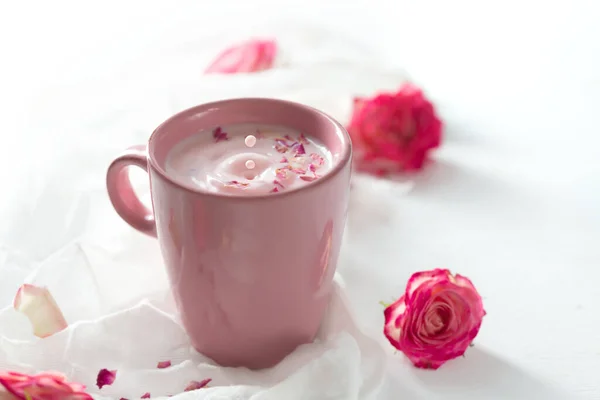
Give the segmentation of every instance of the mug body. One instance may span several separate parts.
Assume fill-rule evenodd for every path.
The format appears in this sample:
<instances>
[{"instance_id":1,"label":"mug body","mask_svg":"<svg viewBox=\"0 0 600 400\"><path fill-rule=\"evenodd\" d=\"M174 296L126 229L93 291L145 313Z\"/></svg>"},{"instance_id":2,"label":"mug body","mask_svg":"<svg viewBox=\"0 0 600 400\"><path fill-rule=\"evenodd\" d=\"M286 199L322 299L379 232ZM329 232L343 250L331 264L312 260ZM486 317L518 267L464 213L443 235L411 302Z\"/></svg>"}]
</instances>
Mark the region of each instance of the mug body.
<instances>
[{"instance_id":1,"label":"mug body","mask_svg":"<svg viewBox=\"0 0 600 400\"><path fill-rule=\"evenodd\" d=\"M195 349L224 366L241 366L256 369L274 366L299 345L313 341L329 302L348 209L351 168L351 150L350 139L342 126L326 114L307 106L280 100L254 98L226 100L195 107L173 116L154 131L147 146L147 168L150 178L155 230L168 272L171 286L184 326ZM318 180L299 188L266 195L244 196L205 192L175 181L165 170L167 155L176 144L200 131L237 123L273 124L289 127L319 139L333 154L333 168Z\"/></svg>"}]
</instances>

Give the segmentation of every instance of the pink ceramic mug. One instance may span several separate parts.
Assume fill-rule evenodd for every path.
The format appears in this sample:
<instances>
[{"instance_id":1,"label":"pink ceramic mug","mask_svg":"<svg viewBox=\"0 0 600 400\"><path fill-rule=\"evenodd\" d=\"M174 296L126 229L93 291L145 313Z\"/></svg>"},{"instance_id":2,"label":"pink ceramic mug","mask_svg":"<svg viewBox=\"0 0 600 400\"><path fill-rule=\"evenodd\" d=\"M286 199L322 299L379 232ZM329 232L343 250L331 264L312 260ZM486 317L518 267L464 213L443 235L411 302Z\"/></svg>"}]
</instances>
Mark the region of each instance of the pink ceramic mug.
<instances>
[{"instance_id":1,"label":"pink ceramic mug","mask_svg":"<svg viewBox=\"0 0 600 400\"><path fill-rule=\"evenodd\" d=\"M208 103L186 110L170 118L154 131L147 146L134 146L112 161L107 173L107 187L112 204L120 216L133 227L158 239L174 295L185 328L195 348L223 366L243 366L255 369L273 366L297 347L314 339L328 304L347 213L351 170L351 142L346 130L331 117L310 107L282 100L245 98ZM165 161L170 148L200 130L237 123L263 123L286 126L311 135L321 140L333 154L334 165L331 171L317 181L297 189L267 195L241 196L204 192L175 182L165 171ZM149 173L153 211L147 209L136 196L129 181L128 169L131 165L142 168Z\"/></svg>"}]
</instances>

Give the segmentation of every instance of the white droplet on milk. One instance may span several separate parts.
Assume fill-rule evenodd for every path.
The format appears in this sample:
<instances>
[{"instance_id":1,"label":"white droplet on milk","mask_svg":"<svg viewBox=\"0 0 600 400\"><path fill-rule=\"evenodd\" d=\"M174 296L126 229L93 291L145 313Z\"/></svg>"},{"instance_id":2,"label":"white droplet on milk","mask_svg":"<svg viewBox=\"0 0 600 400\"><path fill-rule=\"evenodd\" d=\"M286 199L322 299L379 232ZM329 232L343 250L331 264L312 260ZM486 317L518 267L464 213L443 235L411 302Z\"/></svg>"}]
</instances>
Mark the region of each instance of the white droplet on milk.
<instances>
[{"instance_id":1,"label":"white droplet on milk","mask_svg":"<svg viewBox=\"0 0 600 400\"><path fill-rule=\"evenodd\" d=\"M251 135L247 135L249 136L246 136L245 141L246 146L250 147L254 147L254 144L255 146L257 140L255 136Z\"/></svg>"}]
</instances>

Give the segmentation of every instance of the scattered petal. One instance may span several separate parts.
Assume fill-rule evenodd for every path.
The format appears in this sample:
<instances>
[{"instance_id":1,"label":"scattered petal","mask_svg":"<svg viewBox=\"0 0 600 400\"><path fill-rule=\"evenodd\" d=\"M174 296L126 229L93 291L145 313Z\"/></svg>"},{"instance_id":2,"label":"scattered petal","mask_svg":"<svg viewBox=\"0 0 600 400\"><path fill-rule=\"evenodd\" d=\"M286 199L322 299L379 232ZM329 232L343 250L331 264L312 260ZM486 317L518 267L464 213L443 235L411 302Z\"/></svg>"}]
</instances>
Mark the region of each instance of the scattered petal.
<instances>
[{"instance_id":1,"label":"scattered petal","mask_svg":"<svg viewBox=\"0 0 600 400\"><path fill-rule=\"evenodd\" d=\"M275 187L269 192L272 193L278 193L279 191L277 187Z\"/></svg>"},{"instance_id":2,"label":"scattered petal","mask_svg":"<svg viewBox=\"0 0 600 400\"><path fill-rule=\"evenodd\" d=\"M284 188L284 185L280 182L278 180L274 180L273 182L275 185L281 187L279 188Z\"/></svg>"},{"instance_id":3,"label":"scattered petal","mask_svg":"<svg viewBox=\"0 0 600 400\"><path fill-rule=\"evenodd\" d=\"M308 176L302 176L299 178L305 181L311 182L317 179L318 179L318 177Z\"/></svg>"},{"instance_id":4,"label":"scattered petal","mask_svg":"<svg viewBox=\"0 0 600 400\"><path fill-rule=\"evenodd\" d=\"M145 393L139 398L144 399L151 398L151 394L148 392Z\"/></svg>"},{"instance_id":5,"label":"scattered petal","mask_svg":"<svg viewBox=\"0 0 600 400\"><path fill-rule=\"evenodd\" d=\"M191 381L187 386L184 391L191 391L204 388L205 387L213 380L209 378L208 378L201 381Z\"/></svg>"},{"instance_id":6,"label":"scattered petal","mask_svg":"<svg viewBox=\"0 0 600 400\"><path fill-rule=\"evenodd\" d=\"M287 158L286 157L282 157L282 160L281 158L280 163L287 163L289 162Z\"/></svg>"},{"instance_id":7,"label":"scattered petal","mask_svg":"<svg viewBox=\"0 0 600 400\"><path fill-rule=\"evenodd\" d=\"M158 362L157 367L158 369L162 369L170 367L172 365L171 362L171 361L166 360L168 361L164 361Z\"/></svg>"},{"instance_id":8,"label":"scattered petal","mask_svg":"<svg viewBox=\"0 0 600 400\"><path fill-rule=\"evenodd\" d=\"M13 303L14 309L26 315L32 325L34 335L41 338L47 337L66 328L68 325L59 307L48 289L29 284L24 284L18 290Z\"/></svg>"},{"instance_id":9,"label":"scattered petal","mask_svg":"<svg viewBox=\"0 0 600 400\"><path fill-rule=\"evenodd\" d=\"M96 384L100 390L103 386L109 385L112 385L116 378L116 375L117 371L115 370L101 369L98 374L97 377Z\"/></svg>"}]
</instances>

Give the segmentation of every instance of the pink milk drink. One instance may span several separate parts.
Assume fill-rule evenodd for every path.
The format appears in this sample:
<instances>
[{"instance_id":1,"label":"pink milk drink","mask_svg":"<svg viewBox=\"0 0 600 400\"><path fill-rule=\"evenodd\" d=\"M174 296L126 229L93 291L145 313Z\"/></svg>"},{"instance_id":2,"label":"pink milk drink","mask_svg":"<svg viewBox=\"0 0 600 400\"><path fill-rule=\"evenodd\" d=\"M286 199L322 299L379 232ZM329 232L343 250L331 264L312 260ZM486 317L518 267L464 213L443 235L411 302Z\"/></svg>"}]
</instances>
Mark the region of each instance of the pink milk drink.
<instances>
[{"instance_id":1,"label":"pink milk drink","mask_svg":"<svg viewBox=\"0 0 600 400\"><path fill-rule=\"evenodd\" d=\"M292 129L281 126L246 124L237 124L223 127L216 127L210 132L201 132L184 140L172 149L167 159L167 172L181 182L208 192L228 193L234 195L251 195L275 193L304 186L318 179L331 169L332 155L321 142Z\"/></svg>"}]
</instances>

